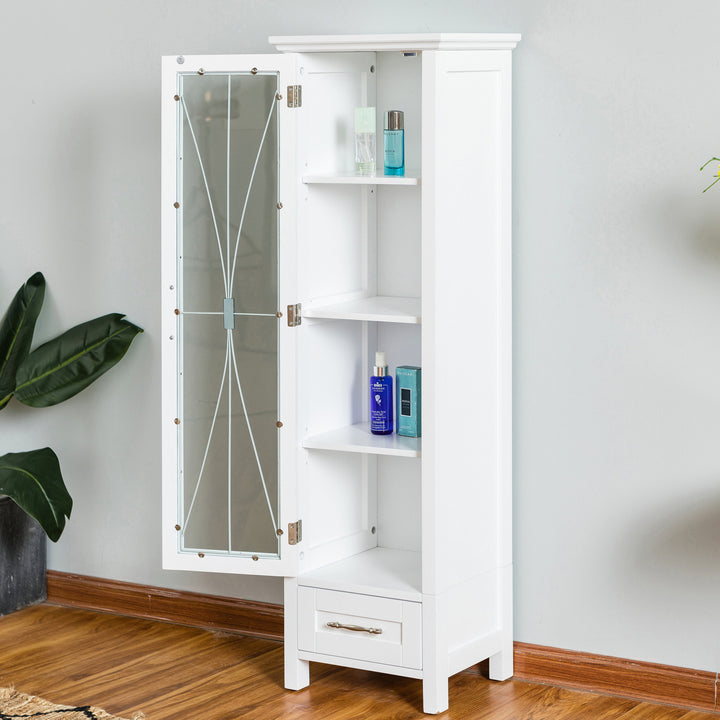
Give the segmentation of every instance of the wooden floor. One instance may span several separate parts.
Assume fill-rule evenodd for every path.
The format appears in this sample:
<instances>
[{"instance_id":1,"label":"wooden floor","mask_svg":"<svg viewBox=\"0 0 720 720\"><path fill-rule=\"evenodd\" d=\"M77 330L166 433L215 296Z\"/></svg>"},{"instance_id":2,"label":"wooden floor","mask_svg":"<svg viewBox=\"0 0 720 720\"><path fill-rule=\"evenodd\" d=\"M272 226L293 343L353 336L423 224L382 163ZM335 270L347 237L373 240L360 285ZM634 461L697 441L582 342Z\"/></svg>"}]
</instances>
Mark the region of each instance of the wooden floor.
<instances>
[{"instance_id":1,"label":"wooden floor","mask_svg":"<svg viewBox=\"0 0 720 720\"><path fill-rule=\"evenodd\" d=\"M126 719L141 710L149 720L409 720L423 717L421 681L313 664L310 688L297 692L283 690L283 649L281 643L81 610L41 605L0 618L0 684L62 704L99 706ZM445 719L542 720L590 719L595 720L717 720L717 715L515 681L490 682L476 671L457 674L450 682L450 710L437 717Z\"/></svg>"}]
</instances>

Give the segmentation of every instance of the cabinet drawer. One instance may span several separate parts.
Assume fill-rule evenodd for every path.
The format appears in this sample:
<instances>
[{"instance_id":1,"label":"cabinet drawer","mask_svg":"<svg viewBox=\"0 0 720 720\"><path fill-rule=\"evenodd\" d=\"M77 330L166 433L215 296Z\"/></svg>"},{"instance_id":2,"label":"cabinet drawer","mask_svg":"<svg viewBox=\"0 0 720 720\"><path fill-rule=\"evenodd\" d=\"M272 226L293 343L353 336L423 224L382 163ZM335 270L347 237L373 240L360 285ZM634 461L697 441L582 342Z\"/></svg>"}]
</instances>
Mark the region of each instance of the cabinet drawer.
<instances>
[{"instance_id":1,"label":"cabinet drawer","mask_svg":"<svg viewBox=\"0 0 720 720\"><path fill-rule=\"evenodd\" d=\"M299 586L298 609L299 650L416 669L422 668L421 603ZM329 627L328 623L364 628L356 631L345 627Z\"/></svg>"}]
</instances>

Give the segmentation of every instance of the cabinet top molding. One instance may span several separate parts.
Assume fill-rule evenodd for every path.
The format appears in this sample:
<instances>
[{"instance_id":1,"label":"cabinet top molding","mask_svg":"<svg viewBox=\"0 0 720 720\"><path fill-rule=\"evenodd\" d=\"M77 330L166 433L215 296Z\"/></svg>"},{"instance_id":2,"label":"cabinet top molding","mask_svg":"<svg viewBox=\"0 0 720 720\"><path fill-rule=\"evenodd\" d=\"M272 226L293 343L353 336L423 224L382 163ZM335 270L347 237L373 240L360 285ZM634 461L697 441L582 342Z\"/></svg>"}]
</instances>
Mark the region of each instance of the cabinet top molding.
<instances>
[{"instance_id":1,"label":"cabinet top molding","mask_svg":"<svg viewBox=\"0 0 720 720\"><path fill-rule=\"evenodd\" d=\"M270 44L275 46L280 52L331 52L354 51L392 51L415 52L427 50L513 50L521 38L521 34L459 33L440 33L434 34L364 35L272 36L268 38Z\"/></svg>"}]
</instances>

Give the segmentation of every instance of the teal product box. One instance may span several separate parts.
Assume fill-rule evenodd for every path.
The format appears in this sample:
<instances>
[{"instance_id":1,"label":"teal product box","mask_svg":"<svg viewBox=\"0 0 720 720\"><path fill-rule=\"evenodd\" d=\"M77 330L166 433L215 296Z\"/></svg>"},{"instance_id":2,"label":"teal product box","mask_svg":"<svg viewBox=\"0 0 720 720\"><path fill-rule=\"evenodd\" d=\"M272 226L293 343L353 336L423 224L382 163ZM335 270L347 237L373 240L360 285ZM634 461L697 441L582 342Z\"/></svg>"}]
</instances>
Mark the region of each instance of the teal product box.
<instances>
[{"instance_id":1,"label":"teal product box","mask_svg":"<svg viewBox=\"0 0 720 720\"><path fill-rule=\"evenodd\" d=\"M396 366L396 433L403 436L416 437L421 437L421 368L416 366Z\"/></svg>"}]
</instances>

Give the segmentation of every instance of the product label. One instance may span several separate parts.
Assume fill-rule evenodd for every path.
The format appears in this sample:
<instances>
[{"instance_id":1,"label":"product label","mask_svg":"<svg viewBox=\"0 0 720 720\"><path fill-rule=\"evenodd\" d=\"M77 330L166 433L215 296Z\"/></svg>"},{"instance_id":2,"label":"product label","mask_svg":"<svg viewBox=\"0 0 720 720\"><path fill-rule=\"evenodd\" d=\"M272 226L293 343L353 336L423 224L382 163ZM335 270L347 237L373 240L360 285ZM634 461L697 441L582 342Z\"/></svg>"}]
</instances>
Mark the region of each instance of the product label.
<instances>
[{"instance_id":1,"label":"product label","mask_svg":"<svg viewBox=\"0 0 720 720\"><path fill-rule=\"evenodd\" d=\"M411 390L408 388L402 388L400 392L401 392L400 404L400 415L407 417L411 417L412 413L412 405Z\"/></svg>"},{"instance_id":2,"label":"product label","mask_svg":"<svg viewBox=\"0 0 720 720\"><path fill-rule=\"evenodd\" d=\"M385 166L398 168L403 166L404 162L404 130L384 130L384 162Z\"/></svg>"},{"instance_id":3,"label":"product label","mask_svg":"<svg viewBox=\"0 0 720 720\"><path fill-rule=\"evenodd\" d=\"M391 432L393 416L392 407L392 388L391 383L379 381L371 382L370 391L370 409L371 431L378 432Z\"/></svg>"}]
</instances>

